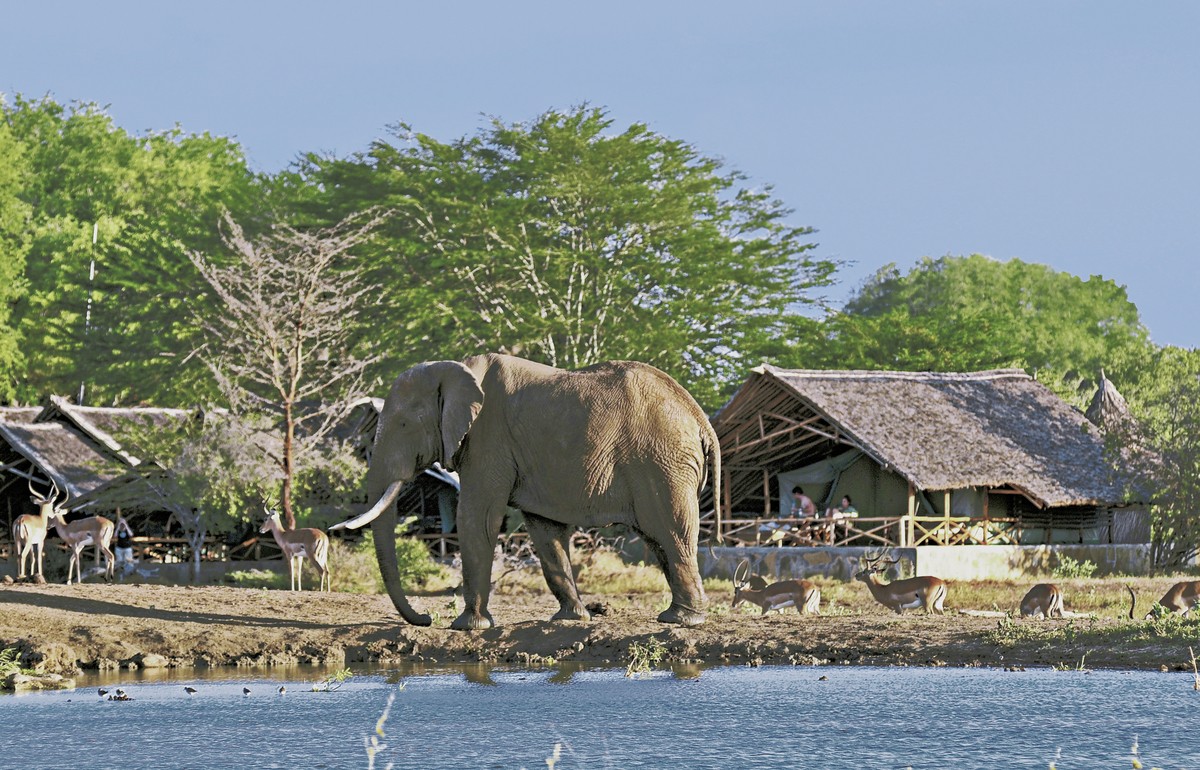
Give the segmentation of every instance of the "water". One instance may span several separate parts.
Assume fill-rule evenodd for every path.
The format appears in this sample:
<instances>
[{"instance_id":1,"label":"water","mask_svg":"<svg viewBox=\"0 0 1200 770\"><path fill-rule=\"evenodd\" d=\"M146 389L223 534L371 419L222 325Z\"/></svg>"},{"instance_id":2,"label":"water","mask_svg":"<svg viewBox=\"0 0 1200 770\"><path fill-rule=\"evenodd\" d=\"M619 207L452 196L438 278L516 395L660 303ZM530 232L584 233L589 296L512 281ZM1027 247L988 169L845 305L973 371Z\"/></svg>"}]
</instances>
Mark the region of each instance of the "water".
<instances>
[{"instance_id":1,"label":"water","mask_svg":"<svg viewBox=\"0 0 1200 770\"><path fill-rule=\"evenodd\" d=\"M364 743L394 693L377 768L539 768L561 743L557 770L576 768L1019 768L1128 768L1135 735L1146 767L1200 767L1200 693L1191 689L1191 676L1145 672L1072 672L969 669L763 667L684 669L631 680L614 670L516 671L473 669L427 673L408 671L358 674L335 693L311 693L314 676L292 679L140 681L127 677L123 686L133 701L112 703L97 697L94 684L75 691L0 697L0 768L368 768ZM193 697L182 690L189 682L199 689Z\"/></svg>"}]
</instances>

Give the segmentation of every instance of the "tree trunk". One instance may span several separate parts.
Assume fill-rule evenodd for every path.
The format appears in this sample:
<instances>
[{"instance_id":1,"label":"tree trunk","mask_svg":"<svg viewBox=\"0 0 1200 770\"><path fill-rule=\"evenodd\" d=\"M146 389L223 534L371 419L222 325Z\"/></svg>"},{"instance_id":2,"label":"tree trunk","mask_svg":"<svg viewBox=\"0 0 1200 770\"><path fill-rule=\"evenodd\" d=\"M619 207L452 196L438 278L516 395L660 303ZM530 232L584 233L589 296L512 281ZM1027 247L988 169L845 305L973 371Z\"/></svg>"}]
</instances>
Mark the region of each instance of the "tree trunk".
<instances>
[{"instance_id":1,"label":"tree trunk","mask_svg":"<svg viewBox=\"0 0 1200 770\"><path fill-rule=\"evenodd\" d=\"M281 494L281 502L285 529L294 531L296 523L292 502L293 478L295 468L294 447L295 426L292 403L289 401L284 403L285 419L285 431L283 451L283 476Z\"/></svg>"}]
</instances>

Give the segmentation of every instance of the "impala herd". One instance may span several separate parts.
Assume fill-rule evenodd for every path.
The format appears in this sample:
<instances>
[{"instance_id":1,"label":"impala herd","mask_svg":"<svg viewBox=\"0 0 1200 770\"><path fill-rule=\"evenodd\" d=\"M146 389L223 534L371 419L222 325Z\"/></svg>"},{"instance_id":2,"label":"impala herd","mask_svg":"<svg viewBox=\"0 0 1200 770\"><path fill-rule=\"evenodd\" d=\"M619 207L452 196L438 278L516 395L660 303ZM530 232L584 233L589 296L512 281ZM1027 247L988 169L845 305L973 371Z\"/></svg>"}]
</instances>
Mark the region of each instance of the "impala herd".
<instances>
[{"instance_id":1,"label":"impala herd","mask_svg":"<svg viewBox=\"0 0 1200 770\"><path fill-rule=\"evenodd\" d=\"M17 581L45 582L43 568L45 542L51 524L69 553L67 584L82 582L82 551L89 546L95 546L97 566L102 554L105 560L104 576L107 583L114 579L115 559L111 546L116 528L112 521L102 516L89 516L72 521L67 520L68 511L59 500L60 490L52 479L49 494L38 493L30 479L28 483L32 503L39 511L35 514L24 514L16 518L12 525L14 549L18 564ZM277 513L265 509L266 516L259 533L271 532L289 565L292 590L301 590L301 574L303 559L307 558L318 572L320 590L329 591L331 579L328 564L329 541L327 535L318 529L308 528L289 530L283 526Z\"/></svg>"},{"instance_id":2,"label":"impala herd","mask_svg":"<svg viewBox=\"0 0 1200 770\"><path fill-rule=\"evenodd\" d=\"M876 555L866 554L861 561L861 569L854 574L853 579L864 582L876 602L899 614L908 609L923 608L927 614L943 614L948 585L940 577L920 576L883 583L878 576L900 560L885 558L885 552ZM749 561L743 560L735 570L732 609L746 603L759 606L764 616L768 611L795 607L799 614L819 614L820 590L813 582L806 580L787 580L770 583L758 576L749 576ZM1019 605L1020 614L1027 617L1060 618L1064 617L1064 600L1061 588L1053 583L1038 583L1025 594ZM1169 612L1186 615L1200 604L1200 581L1183 581L1172 586L1157 604ZM1133 620L1136 595L1131 587L1127 587L1131 597L1129 618ZM1151 610L1144 617L1149 618L1155 613Z\"/></svg>"}]
</instances>

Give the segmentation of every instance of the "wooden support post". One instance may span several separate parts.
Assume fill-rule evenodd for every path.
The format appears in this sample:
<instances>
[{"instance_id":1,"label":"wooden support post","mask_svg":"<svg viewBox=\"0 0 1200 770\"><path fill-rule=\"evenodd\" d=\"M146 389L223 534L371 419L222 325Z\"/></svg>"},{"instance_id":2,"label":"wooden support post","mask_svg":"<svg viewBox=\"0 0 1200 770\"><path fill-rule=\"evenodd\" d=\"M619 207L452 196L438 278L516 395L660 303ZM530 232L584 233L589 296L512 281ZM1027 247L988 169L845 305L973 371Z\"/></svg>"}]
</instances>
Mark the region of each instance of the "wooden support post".
<instances>
[{"instance_id":1,"label":"wooden support post","mask_svg":"<svg viewBox=\"0 0 1200 770\"><path fill-rule=\"evenodd\" d=\"M763 518L769 518L772 514L771 507L770 484L770 478L769 473L765 467L762 471L764 506Z\"/></svg>"},{"instance_id":2,"label":"wooden support post","mask_svg":"<svg viewBox=\"0 0 1200 770\"><path fill-rule=\"evenodd\" d=\"M990 525L989 502L988 488L983 488L983 507L984 529L983 544L987 546L990 535Z\"/></svg>"},{"instance_id":3,"label":"wooden support post","mask_svg":"<svg viewBox=\"0 0 1200 770\"><path fill-rule=\"evenodd\" d=\"M951 523L950 519L951 515L951 492L947 489L944 493L944 518L942 544L948 545L952 544Z\"/></svg>"},{"instance_id":4,"label":"wooden support post","mask_svg":"<svg viewBox=\"0 0 1200 770\"><path fill-rule=\"evenodd\" d=\"M900 538L906 547L910 547L915 545L915 523L913 519L915 515L916 505L915 489L912 483L908 482L907 514L906 519L902 524L905 534Z\"/></svg>"}]
</instances>

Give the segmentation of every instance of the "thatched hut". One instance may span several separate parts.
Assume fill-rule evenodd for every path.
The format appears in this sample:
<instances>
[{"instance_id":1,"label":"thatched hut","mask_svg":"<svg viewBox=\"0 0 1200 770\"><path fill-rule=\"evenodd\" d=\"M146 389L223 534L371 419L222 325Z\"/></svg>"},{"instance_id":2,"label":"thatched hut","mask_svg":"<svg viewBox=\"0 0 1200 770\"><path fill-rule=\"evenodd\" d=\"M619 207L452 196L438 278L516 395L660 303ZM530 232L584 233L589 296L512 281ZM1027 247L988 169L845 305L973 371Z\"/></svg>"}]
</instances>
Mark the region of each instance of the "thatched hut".
<instances>
[{"instance_id":1,"label":"thatched hut","mask_svg":"<svg viewBox=\"0 0 1200 770\"><path fill-rule=\"evenodd\" d=\"M1128 491L1129 483L1113 471L1100 428L1024 372L1013 369L963 373L786 370L764 365L754 370L729 402L711 419L720 437L723 464L722 535L738 542L761 542L762 519L791 514L789 492L800 485L823 512L849 493L860 517L847 525L822 529L821 543L865 545L1103 543L1147 543L1150 530L1144 504Z\"/></svg>"}]
</instances>

